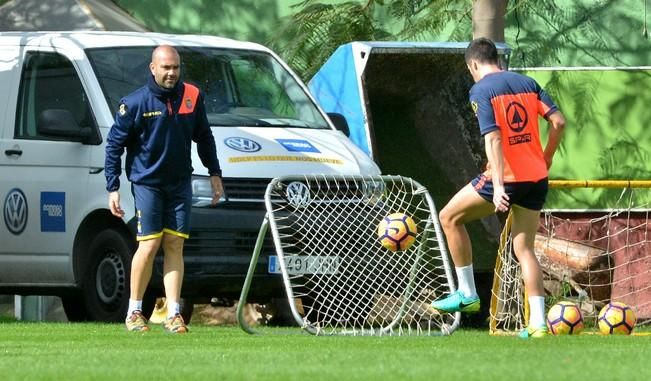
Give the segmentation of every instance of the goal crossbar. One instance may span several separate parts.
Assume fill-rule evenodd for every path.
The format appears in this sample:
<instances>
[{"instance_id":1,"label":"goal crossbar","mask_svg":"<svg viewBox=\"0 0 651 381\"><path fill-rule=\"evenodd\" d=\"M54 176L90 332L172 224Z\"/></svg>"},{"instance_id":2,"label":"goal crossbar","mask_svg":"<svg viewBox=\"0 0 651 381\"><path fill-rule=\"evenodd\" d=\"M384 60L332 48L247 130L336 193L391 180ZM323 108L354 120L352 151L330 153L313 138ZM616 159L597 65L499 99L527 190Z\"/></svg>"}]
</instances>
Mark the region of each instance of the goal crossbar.
<instances>
[{"instance_id":1,"label":"goal crossbar","mask_svg":"<svg viewBox=\"0 0 651 381\"><path fill-rule=\"evenodd\" d=\"M651 188L651 180L549 180L549 188Z\"/></svg>"}]
</instances>

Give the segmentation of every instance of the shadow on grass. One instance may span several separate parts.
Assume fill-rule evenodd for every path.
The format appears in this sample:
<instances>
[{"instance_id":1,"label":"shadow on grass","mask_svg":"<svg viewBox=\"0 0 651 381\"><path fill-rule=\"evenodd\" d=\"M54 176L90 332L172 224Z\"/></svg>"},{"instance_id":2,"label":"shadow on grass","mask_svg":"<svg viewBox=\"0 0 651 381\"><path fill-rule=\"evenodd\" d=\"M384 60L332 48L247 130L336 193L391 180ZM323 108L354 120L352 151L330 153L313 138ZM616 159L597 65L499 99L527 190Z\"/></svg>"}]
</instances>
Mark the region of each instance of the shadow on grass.
<instances>
[{"instance_id":1,"label":"shadow on grass","mask_svg":"<svg viewBox=\"0 0 651 381\"><path fill-rule=\"evenodd\" d=\"M19 322L16 318L11 316L5 315L0 315L0 323L8 323Z\"/></svg>"}]
</instances>

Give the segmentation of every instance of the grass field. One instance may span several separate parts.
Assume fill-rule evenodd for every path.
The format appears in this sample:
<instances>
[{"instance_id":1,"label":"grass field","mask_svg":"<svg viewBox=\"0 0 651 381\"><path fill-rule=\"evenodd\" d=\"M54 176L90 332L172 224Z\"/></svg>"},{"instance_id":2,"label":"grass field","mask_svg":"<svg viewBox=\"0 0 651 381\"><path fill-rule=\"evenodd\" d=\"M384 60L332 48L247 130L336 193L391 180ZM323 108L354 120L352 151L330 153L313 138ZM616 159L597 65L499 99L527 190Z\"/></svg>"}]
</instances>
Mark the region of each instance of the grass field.
<instances>
[{"instance_id":1,"label":"grass field","mask_svg":"<svg viewBox=\"0 0 651 381\"><path fill-rule=\"evenodd\" d=\"M647 380L651 378L651 367L647 366L651 353L651 337L608 337L597 335L554 337L537 340L524 340L513 337L490 337L485 330L460 330L448 337L316 337L300 333L281 336L271 329L264 335L250 336L237 327L193 326L190 334L182 336L168 335L157 327L145 334L126 333L121 325L109 324L28 323L10 321L0 321L0 380L224 380L474 380Z\"/></svg>"}]
</instances>

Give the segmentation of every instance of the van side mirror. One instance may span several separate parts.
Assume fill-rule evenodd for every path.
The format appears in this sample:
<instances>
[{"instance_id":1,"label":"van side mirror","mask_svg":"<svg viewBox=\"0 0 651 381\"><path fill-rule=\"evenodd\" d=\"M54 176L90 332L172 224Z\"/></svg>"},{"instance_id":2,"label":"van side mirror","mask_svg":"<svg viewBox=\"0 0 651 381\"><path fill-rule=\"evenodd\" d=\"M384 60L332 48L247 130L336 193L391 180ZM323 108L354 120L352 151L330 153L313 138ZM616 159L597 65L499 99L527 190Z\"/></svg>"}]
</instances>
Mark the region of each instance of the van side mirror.
<instances>
[{"instance_id":1,"label":"van side mirror","mask_svg":"<svg viewBox=\"0 0 651 381\"><path fill-rule=\"evenodd\" d=\"M73 116L68 110L62 109L45 109L39 116L37 123L37 130L40 135L46 136L67 138L71 140L89 144L98 144L96 136L92 128L84 127L79 126Z\"/></svg>"},{"instance_id":2,"label":"van side mirror","mask_svg":"<svg viewBox=\"0 0 651 381\"><path fill-rule=\"evenodd\" d=\"M341 131L348 137L350 136L350 132L348 124L346 119L342 114L336 113L327 113L328 116L335 127L337 129Z\"/></svg>"}]
</instances>

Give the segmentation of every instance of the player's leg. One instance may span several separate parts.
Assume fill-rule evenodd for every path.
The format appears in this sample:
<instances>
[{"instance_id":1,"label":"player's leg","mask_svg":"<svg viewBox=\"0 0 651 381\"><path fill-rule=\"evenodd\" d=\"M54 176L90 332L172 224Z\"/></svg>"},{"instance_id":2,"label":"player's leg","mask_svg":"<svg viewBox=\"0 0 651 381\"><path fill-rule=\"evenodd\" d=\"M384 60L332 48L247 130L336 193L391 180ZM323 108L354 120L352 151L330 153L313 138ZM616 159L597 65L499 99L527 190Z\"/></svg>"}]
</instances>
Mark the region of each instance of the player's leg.
<instances>
[{"instance_id":1,"label":"player's leg","mask_svg":"<svg viewBox=\"0 0 651 381\"><path fill-rule=\"evenodd\" d=\"M151 278L154 258L161 245L162 229L161 209L162 201L161 196L157 189L133 184L132 189L136 207L138 247L132 259L130 279L130 298L126 321L127 329L131 331L147 331L146 319L142 315L142 299Z\"/></svg>"},{"instance_id":2,"label":"player's leg","mask_svg":"<svg viewBox=\"0 0 651 381\"><path fill-rule=\"evenodd\" d=\"M482 197L475 189L472 184L468 184L458 191L439 213L440 222L445 234L451 256L456 267L466 266L472 264L472 251L471 242L465 226L466 223L488 216L494 213L494 208L493 204Z\"/></svg>"},{"instance_id":3,"label":"player's leg","mask_svg":"<svg viewBox=\"0 0 651 381\"><path fill-rule=\"evenodd\" d=\"M180 314L180 296L184 273L183 246L185 239L177 235L166 233L163 238L164 262L164 281L168 312L167 317L164 323L164 327L168 332L175 333L184 333L188 332L187 326Z\"/></svg>"},{"instance_id":4,"label":"player's leg","mask_svg":"<svg viewBox=\"0 0 651 381\"><path fill-rule=\"evenodd\" d=\"M546 336L547 330L545 319L544 287L541 268L534 251L535 237L539 223L540 211L543 207L548 190L548 182L546 178L534 183L521 183L513 185L510 196L513 204L511 232L515 254L521 266L530 309L530 316L527 329L521 331L521 338Z\"/></svg>"},{"instance_id":5,"label":"player's leg","mask_svg":"<svg viewBox=\"0 0 651 381\"><path fill-rule=\"evenodd\" d=\"M132 259L130 281L130 292L129 307L127 313L126 323L128 331L145 331L149 330L146 319L142 314L142 302L146 288L151 278L153 265L153 261L161 243L161 236L155 238L139 241L137 249Z\"/></svg>"},{"instance_id":6,"label":"player's leg","mask_svg":"<svg viewBox=\"0 0 651 381\"><path fill-rule=\"evenodd\" d=\"M180 298L184 272L183 248L185 239L189 238L189 222L191 210L191 199L192 195L191 184L189 180L166 188L166 202L164 222L164 235L162 244L164 253L164 283L168 314L163 327L168 331L174 333L184 333L188 331L187 327L180 314Z\"/></svg>"},{"instance_id":7,"label":"player's leg","mask_svg":"<svg viewBox=\"0 0 651 381\"><path fill-rule=\"evenodd\" d=\"M164 264L164 279L165 293L168 309L168 317L172 316L179 312L179 303L184 272L183 247L185 239L175 234L166 233L163 238Z\"/></svg>"},{"instance_id":8,"label":"player's leg","mask_svg":"<svg viewBox=\"0 0 651 381\"><path fill-rule=\"evenodd\" d=\"M455 270L459 284L459 288L456 292L445 298L433 302L432 307L445 312L479 312L480 303L475 286L472 262L472 245L465 224L472 221L494 214L494 205L478 193L476 186L471 183L467 185L454 195L445 207L439 212L439 218L447 240L450 253L455 266Z\"/></svg>"},{"instance_id":9,"label":"player's leg","mask_svg":"<svg viewBox=\"0 0 651 381\"><path fill-rule=\"evenodd\" d=\"M132 259L131 276L130 284L131 288L130 295L131 299L138 300L142 300L143 296L151 278L154 258L161 244L161 237L159 237L143 240L138 242L138 248Z\"/></svg>"},{"instance_id":10,"label":"player's leg","mask_svg":"<svg viewBox=\"0 0 651 381\"><path fill-rule=\"evenodd\" d=\"M512 220L511 231L514 252L521 266L525 288L527 292L530 309L530 317L527 330L523 331L522 335L538 337L546 335L547 331L545 320L544 290L541 267L535 255L534 248L535 236L539 222L539 211L525 208L515 205L512 208Z\"/></svg>"},{"instance_id":11,"label":"player's leg","mask_svg":"<svg viewBox=\"0 0 651 381\"><path fill-rule=\"evenodd\" d=\"M532 210L515 205L512 208L512 221L511 230L514 252L522 268L523 277L528 295L544 296L544 290L540 265L535 255L534 248L535 236L539 223L539 218L540 212L536 210Z\"/></svg>"}]
</instances>

